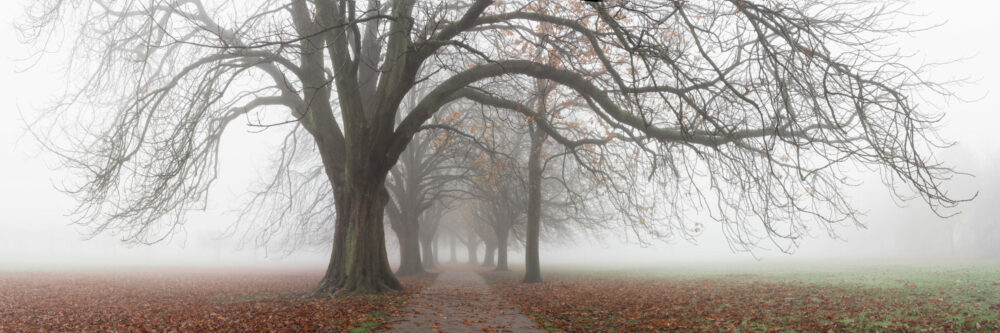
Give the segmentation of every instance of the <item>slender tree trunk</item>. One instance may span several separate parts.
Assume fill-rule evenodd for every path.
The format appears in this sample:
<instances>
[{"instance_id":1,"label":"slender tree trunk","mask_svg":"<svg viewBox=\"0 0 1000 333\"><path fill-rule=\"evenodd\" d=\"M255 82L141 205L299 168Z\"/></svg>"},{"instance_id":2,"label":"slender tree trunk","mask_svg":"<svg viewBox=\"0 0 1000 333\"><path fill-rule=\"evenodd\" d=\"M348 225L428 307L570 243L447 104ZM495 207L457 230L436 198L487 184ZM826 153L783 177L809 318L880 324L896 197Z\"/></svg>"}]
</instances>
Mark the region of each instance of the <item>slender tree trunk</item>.
<instances>
[{"instance_id":1,"label":"slender tree trunk","mask_svg":"<svg viewBox=\"0 0 1000 333\"><path fill-rule=\"evenodd\" d=\"M432 250L432 254L431 258L435 266L439 265L439 253L440 249L439 242L439 238L440 238L438 233L435 233L433 240Z\"/></svg>"},{"instance_id":2,"label":"slender tree trunk","mask_svg":"<svg viewBox=\"0 0 1000 333\"><path fill-rule=\"evenodd\" d=\"M433 237L423 236L421 240L421 244L423 256L423 263L426 268L431 268L437 265L436 261L434 260L433 241Z\"/></svg>"},{"instance_id":3,"label":"slender tree trunk","mask_svg":"<svg viewBox=\"0 0 1000 333\"><path fill-rule=\"evenodd\" d=\"M497 271L509 271L508 262L508 241L509 229L504 228L500 228L496 230L497 234L497 261L495 269Z\"/></svg>"},{"instance_id":4,"label":"slender tree trunk","mask_svg":"<svg viewBox=\"0 0 1000 333\"><path fill-rule=\"evenodd\" d=\"M468 258L468 264L474 264L472 265L478 264L477 252L478 248L478 242L469 240L471 241L467 244Z\"/></svg>"},{"instance_id":5,"label":"slender tree trunk","mask_svg":"<svg viewBox=\"0 0 1000 333\"><path fill-rule=\"evenodd\" d=\"M531 136L531 147L528 164L528 202L526 236L525 251L525 275L523 281L525 283L534 283L542 281L540 270L539 246L541 207L541 186L542 178L540 162L542 143L541 131L535 129L533 124L528 132Z\"/></svg>"},{"instance_id":6,"label":"slender tree trunk","mask_svg":"<svg viewBox=\"0 0 1000 333\"><path fill-rule=\"evenodd\" d=\"M421 260L419 232L419 226L416 221L406 221L407 217L403 217L402 230L395 230L399 240L400 248L400 265L397 270L396 274L401 276L425 273Z\"/></svg>"},{"instance_id":7,"label":"slender tree trunk","mask_svg":"<svg viewBox=\"0 0 1000 333\"><path fill-rule=\"evenodd\" d=\"M456 263L457 261L456 241L456 237L453 235L451 235L450 240L450 262L452 263Z\"/></svg>"}]
</instances>

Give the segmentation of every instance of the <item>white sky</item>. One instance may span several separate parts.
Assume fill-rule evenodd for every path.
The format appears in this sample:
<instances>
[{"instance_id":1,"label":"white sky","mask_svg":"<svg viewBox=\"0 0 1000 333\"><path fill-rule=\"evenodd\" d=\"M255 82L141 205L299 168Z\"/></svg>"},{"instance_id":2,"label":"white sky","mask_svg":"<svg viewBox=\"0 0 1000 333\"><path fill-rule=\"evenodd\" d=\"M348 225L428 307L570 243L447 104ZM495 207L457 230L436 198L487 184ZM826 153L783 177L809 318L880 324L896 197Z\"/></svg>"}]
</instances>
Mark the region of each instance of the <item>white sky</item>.
<instances>
[{"instance_id":1,"label":"white sky","mask_svg":"<svg viewBox=\"0 0 1000 333\"><path fill-rule=\"evenodd\" d=\"M0 1L0 42L6 54L0 61L0 179L0 270L57 267L89 267L155 265L325 265L326 253L305 252L289 257L270 256L249 246L240 251L238 239L218 239L219 234L235 220L230 203L267 167L268 157L255 154L256 147L275 143L266 136L248 133L246 129L232 128L224 139L221 161L223 176L215 186L209 211L191 214L186 232L173 241L152 246L127 246L108 234L86 241L81 238L83 230L71 225L65 215L73 206L72 200L52 187L66 174L53 169L52 159L40 154L34 141L25 134L19 113L30 115L51 100L61 85L61 74L39 67L25 73L15 72L27 65L17 60L27 52L18 42L12 23L28 0ZM930 23L946 22L942 27L900 39L903 51L919 51L918 59L933 61L972 57L944 68L949 71L935 73L936 78L969 77L977 80L976 84L956 89L965 97L982 99L967 103L957 102L945 106L948 115L940 132L945 138L958 141L960 147L943 155L953 159L960 170L982 175L997 172L993 168L1000 159L1000 140L996 136L999 121L1000 59L1000 21L995 18L1000 5L992 1L974 0L946 1L920 0L913 3L910 12L927 14L920 21ZM908 250L907 243L926 243L932 255L944 255L936 245L947 241L940 228L949 223L961 223L961 217L944 222L928 217L927 210L916 201L907 208L895 208L885 188L875 185L859 188L855 199L859 208L870 211L867 230L841 230L840 235L847 240L831 240L824 236L805 240L793 257L767 250L756 253L767 262L821 257L860 258L895 257ZM607 262L701 261L708 258L718 261L755 262L751 255L731 253L720 236L709 230L696 246L682 241L645 248L621 243L621 237L610 235L602 242L571 247L543 246L542 263L557 261L576 263ZM992 207L997 203L980 201L963 208L967 212ZM990 188L980 188L982 194L990 193ZM512 252L511 258L519 258L521 254Z\"/></svg>"}]
</instances>

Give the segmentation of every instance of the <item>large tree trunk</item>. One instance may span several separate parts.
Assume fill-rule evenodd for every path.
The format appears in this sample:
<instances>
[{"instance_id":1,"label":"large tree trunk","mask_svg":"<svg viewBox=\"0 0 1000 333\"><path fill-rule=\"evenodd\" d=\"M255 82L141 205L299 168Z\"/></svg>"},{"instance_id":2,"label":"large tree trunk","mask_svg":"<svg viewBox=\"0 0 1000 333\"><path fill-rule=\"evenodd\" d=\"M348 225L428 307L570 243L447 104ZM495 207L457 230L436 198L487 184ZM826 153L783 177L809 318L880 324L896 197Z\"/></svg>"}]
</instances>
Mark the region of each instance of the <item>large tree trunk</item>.
<instances>
[{"instance_id":1,"label":"large tree trunk","mask_svg":"<svg viewBox=\"0 0 1000 333\"><path fill-rule=\"evenodd\" d=\"M416 221L407 221L402 223L401 230L395 230L400 243L400 265L397 270L396 274L401 276L425 273L421 260L419 232L417 229L419 226Z\"/></svg>"},{"instance_id":2,"label":"large tree trunk","mask_svg":"<svg viewBox=\"0 0 1000 333\"><path fill-rule=\"evenodd\" d=\"M390 201L385 210L387 216L390 222L390 225L397 237L399 245L400 265L396 273L398 275L412 275L424 273L424 268L421 262L420 253L420 226L415 217L403 210L408 207L406 201L398 201L394 202Z\"/></svg>"},{"instance_id":3,"label":"large tree trunk","mask_svg":"<svg viewBox=\"0 0 1000 333\"><path fill-rule=\"evenodd\" d=\"M485 254L484 259L482 265L484 266L491 267L495 266L496 246L495 244L488 242L486 243Z\"/></svg>"},{"instance_id":4,"label":"large tree trunk","mask_svg":"<svg viewBox=\"0 0 1000 333\"><path fill-rule=\"evenodd\" d=\"M385 204L389 198L383 187L384 177L344 177L346 186L342 187L334 185L337 214L333 249L327 271L316 289L316 294L354 294L402 290L402 286L393 274L390 267L385 246L383 221Z\"/></svg>"},{"instance_id":5,"label":"large tree trunk","mask_svg":"<svg viewBox=\"0 0 1000 333\"><path fill-rule=\"evenodd\" d=\"M402 290L402 286L392 273L385 247L383 218L385 205L390 197L384 187L386 177L392 165L396 163L399 155L389 154L396 112L405 94L413 85L419 63L408 46L412 20L396 20L389 24L389 38L384 48L377 39L377 23L373 20L367 24L363 50L356 60L368 65L349 64L348 36L344 33L317 33L302 45L311 45L325 39L327 52L332 59L334 78L343 128L343 139L338 141L333 134L341 132L332 112L307 112L307 121L315 138L328 176L334 184L337 215L333 251L327 272L317 288L317 292L354 294ZM321 26L330 27L338 24L337 8L327 1L315 2L315 14ZM308 59L313 66L302 68L308 73L324 81L323 56L312 54ZM393 6L393 17L410 17L414 2L403 2L401 6ZM330 97L317 99L305 98L310 104L327 105ZM330 91L317 88L332 83L310 81L310 86L317 91ZM299 11L305 10L304 2L295 1L295 8ZM385 59L381 66L375 66L381 57ZM412 134L403 141L408 143Z\"/></svg>"},{"instance_id":6,"label":"large tree trunk","mask_svg":"<svg viewBox=\"0 0 1000 333\"><path fill-rule=\"evenodd\" d=\"M525 251L525 275L523 281L525 283L532 283L541 282L539 251L539 243L541 208L541 186L542 178L540 162L542 143L543 138L540 137L542 131L536 130L535 126L531 126L529 133L531 136L531 146L528 164L528 202L526 236Z\"/></svg>"},{"instance_id":7,"label":"large tree trunk","mask_svg":"<svg viewBox=\"0 0 1000 333\"><path fill-rule=\"evenodd\" d=\"M508 263L508 247L507 243L508 241L509 229L505 228L497 228L496 232L497 236L497 261L495 269L497 271L505 271L509 270Z\"/></svg>"}]
</instances>

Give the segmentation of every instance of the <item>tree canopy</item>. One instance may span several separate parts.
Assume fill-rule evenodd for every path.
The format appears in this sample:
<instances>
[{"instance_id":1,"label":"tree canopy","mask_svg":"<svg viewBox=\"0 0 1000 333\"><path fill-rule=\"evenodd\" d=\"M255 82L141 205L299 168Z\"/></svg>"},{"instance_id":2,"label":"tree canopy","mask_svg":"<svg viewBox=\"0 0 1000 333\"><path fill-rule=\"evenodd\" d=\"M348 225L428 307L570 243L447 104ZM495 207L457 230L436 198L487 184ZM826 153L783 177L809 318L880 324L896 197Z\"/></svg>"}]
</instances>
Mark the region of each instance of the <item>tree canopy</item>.
<instances>
[{"instance_id":1,"label":"tree canopy","mask_svg":"<svg viewBox=\"0 0 1000 333\"><path fill-rule=\"evenodd\" d=\"M881 1L694 1L662 0L587 2L548 1L270 0L239 2L196 0L48 0L35 2L20 26L26 40L42 49L63 39L72 41L66 96L35 123L41 139L77 177L65 190L78 199L77 221L94 231L115 230L134 242L155 242L183 221L184 212L205 205L205 195L217 176L219 139L230 123L239 120L310 139L302 149L320 163L328 185L312 193L323 193L327 215L320 215L320 225L333 225L333 248L329 270L317 290L323 292L368 292L401 288L387 265L383 227L384 205L391 200L385 186L387 176L418 133L448 105L467 102L521 114L532 123L530 163L539 163L546 144L581 171L575 175L598 185L595 196L618 221L647 236L666 237L696 233L702 226L689 218L702 213L719 222L735 248L747 248L763 240L797 240L812 226L831 231L834 224L859 224L858 213L841 191L850 184L845 168L864 166L882 173L885 184L901 196L917 195L938 212L960 203L940 187L954 172L933 159L931 148L948 144L934 135L939 115L917 106L918 93L949 94L885 44L887 39L910 28L893 24L901 4ZM476 123L455 123L450 129L472 136ZM296 148L275 153L284 162ZM528 220L541 213L529 203ZM291 169L278 167L279 178Z\"/></svg>"}]
</instances>

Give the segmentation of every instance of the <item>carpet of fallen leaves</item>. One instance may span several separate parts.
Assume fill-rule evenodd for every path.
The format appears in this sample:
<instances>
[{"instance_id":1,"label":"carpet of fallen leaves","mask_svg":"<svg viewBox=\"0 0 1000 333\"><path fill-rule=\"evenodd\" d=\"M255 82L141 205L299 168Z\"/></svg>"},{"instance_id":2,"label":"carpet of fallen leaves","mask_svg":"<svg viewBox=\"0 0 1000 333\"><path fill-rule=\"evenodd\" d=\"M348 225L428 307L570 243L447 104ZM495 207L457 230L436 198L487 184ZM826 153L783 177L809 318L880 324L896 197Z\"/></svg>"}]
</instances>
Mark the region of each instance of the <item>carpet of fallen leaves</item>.
<instances>
[{"instance_id":1,"label":"carpet of fallen leaves","mask_svg":"<svg viewBox=\"0 0 1000 333\"><path fill-rule=\"evenodd\" d=\"M395 316L408 297L433 281L434 275L400 278L407 290L389 294L315 298L306 296L320 279L323 271L287 270L174 270L159 269L153 270L102 273L60 272L38 272L0 273L0 332L49 331L85 332L90 331L233 331L250 332L273 331L319 331L342 332L355 328L366 330L376 329Z\"/></svg>"},{"instance_id":2,"label":"carpet of fallen leaves","mask_svg":"<svg viewBox=\"0 0 1000 333\"><path fill-rule=\"evenodd\" d=\"M551 331L586 332L642 331L763 332L792 331L825 332L859 331L870 332L926 331L937 332L1000 332L1000 298L993 297L1000 292L1000 283L982 286L980 291L970 290L967 297L952 297L956 291L945 288L918 288L912 285L889 288L867 288L854 285L820 284L797 281L772 281L745 276L725 276L713 278L679 279L660 279L617 277L590 277L567 274L548 274L544 283L519 284L520 275L515 273L487 273L486 279L502 297L514 303Z\"/></svg>"}]
</instances>

